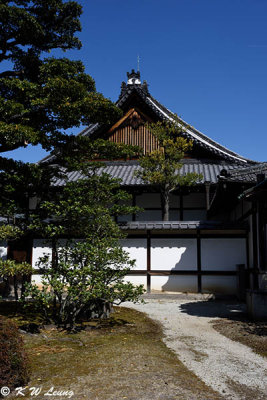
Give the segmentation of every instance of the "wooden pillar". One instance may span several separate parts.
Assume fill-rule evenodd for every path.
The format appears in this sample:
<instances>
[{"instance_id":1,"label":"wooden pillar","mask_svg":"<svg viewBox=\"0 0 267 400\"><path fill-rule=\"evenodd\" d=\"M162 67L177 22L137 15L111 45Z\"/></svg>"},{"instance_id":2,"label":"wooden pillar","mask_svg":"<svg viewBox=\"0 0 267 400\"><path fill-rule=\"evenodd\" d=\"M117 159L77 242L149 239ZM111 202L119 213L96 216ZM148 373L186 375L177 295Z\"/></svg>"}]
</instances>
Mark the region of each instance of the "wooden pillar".
<instances>
[{"instance_id":1,"label":"wooden pillar","mask_svg":"<svg viewBox=\"0 0 267 400\"><path fill-rule=\"evenodd\" d=\"M210 205L210 182L205 182L206 198L206 209L208 212Z\"/></svg>"},{"instance_id":2,"label":"wooden pillar","mask_svg":"<svg viewBox=\"0 0 267 400\"><path fill-rule=\"evenodd\" d=\"M151 277L150 273L151 269L151 236L150 231L147 231L147 293L150 293L151 291Z\"/></svg>"},{"instance_id":3,"label":"wooden pillar","mask_svg":"<svg viewBox=\"0 0 267 400\"><path fill-rule=\"evenodd\" d=\"M253 271L254 269L253 276L253 281L252 286L253 284L253 289L258 289L258 272L257 274L258 266L258 239L257 220L257 207L255 203L253 204L252 223L252 228L253 248Z\"/></svg>"},{"instance_id":4,"label":"wooden pillar","mask_svg":"<svg viewBox=\"0 0 267 400\"><path fill-rule=\"evenodd\" d=\"M197 264L198 276L198 293L202 293L202 283L201 266L201 237L200 232L201 231L197 230Z\"/></svg>"}]
</instances>

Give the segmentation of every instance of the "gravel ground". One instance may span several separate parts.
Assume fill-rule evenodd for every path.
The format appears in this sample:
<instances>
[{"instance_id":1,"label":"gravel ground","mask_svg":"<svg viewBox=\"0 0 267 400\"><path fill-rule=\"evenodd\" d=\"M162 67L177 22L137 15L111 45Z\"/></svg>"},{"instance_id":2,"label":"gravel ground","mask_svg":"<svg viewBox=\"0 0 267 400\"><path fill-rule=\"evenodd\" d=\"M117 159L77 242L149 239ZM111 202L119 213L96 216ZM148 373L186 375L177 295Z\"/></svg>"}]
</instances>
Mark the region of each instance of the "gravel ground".
<instances>
[{"instance_id":1,"label":"gravel ground","mask_svg":"<svg viewBox=\"0 0 267 400\"><path fill-rule=\"evenodd\" d=\"M256 354L248 347L223 336L212 327L212 322L218 319L237 316L244 311L241 305L234 302L210 301L204 298L193 299L189 297L174 295L152 295L145 298L146 304L139 304L123 303L124 306L131 307L146 313L151 318L160 322L163 326L166 345L174 351L187 368L193 372L208 385L228 399L234 400L249 399L267 399L267 359Z\"/></svg>"}]
</instances>

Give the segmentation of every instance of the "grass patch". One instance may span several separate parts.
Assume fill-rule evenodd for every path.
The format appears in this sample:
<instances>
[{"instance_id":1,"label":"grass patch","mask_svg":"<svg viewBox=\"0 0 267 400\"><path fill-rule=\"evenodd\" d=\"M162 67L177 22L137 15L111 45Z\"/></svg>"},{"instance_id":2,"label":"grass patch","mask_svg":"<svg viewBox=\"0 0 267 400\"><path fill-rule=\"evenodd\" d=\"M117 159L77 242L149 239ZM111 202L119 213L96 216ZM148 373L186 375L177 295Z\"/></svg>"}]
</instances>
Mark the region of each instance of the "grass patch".
<instances>
[{"instance_id":1,"label":"grass patch","mask_svg":"<svg viewBox=\"0 0 267 400\"><path fill-rule=\"evenodd\" d=\"M72 390L74 394L73 399L102 400L119 400L123 399L136 400L143 400L160 399L164 400L195 399L222 399L219 395L209 388L183 365L172 351L168 349L162 341L162 331L160 326L140 312L130 309L120 307L115 309L115 313L106 321L94 321L87 323L86 330L71 334L53 329L42 330L40 334L25 334L25 343L29 356L32 373L29 387L35 386L42 387L45 392L52 386L58 390ZM28 393L23 399L31 399Z\"/></svg>"}]
</instances>

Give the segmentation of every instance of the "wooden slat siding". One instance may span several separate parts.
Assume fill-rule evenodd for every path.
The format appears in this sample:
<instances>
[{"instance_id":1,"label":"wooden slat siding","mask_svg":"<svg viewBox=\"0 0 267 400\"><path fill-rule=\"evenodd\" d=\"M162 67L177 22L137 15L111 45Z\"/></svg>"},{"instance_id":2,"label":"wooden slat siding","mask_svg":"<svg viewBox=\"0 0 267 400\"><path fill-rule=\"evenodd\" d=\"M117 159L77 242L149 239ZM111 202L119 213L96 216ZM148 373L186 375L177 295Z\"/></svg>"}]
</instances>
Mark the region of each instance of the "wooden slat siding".
<instances>
[{"instance_id":1,"label":"wooden slat siding","mask_svg":"<svg viewBox=\"0 0 267 400\"><path fill-rule=\"evenodd\" d=\"M136 130L129 125L122 127L120 127L113 132L108 138L109 141L117 143L121 143L139 146L139 147L143 149L145 155L146 154L159 148L156 138L151 134L148 129L146 129L144 125L139 126Z\"/></svg>"}]
</instances>

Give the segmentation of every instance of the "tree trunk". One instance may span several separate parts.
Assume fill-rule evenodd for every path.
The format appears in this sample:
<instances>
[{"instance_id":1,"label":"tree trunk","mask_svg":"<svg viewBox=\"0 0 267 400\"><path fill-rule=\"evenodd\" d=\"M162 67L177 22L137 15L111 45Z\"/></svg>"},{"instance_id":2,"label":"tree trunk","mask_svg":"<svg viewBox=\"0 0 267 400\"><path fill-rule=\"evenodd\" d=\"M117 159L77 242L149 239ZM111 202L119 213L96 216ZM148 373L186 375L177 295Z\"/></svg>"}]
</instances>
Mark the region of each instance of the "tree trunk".
<instances>
[{"instance_id":1,"label":"tree trunk","mask_svg":"<svg viewBox=\"0 0 267 400\"><path fill-rule=\"evenodd\" d=\"M165 221L169 221L169 192L166 188L162 193L161 195L161 199L162 215L162 220Z\"/></svg>"}]
</instances>

